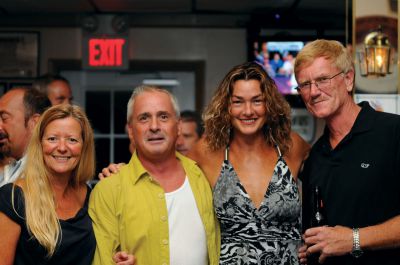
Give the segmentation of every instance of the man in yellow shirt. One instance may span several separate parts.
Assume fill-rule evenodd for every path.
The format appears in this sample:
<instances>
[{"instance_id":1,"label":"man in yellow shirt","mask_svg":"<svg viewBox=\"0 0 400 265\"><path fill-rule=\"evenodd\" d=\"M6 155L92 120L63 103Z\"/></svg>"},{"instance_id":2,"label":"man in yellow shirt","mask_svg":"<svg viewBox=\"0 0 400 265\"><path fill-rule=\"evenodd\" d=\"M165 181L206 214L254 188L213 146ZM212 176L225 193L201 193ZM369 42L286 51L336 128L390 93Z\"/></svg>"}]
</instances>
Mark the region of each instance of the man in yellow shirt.
<instances>
[{"instance_id":1,"label":"man in yellow shirt","mask_svg":"<svg viewBox=\"0 0 400 265\"><path fill-rule=\"evenodd\" d=\"M125 251L134 256L137 265L169 264L173 265L184 264L198 265L213 264L218 264L219 241L219 231L212 203L212 191L204 175L194 162L175 151L175 145L178 135L179 110L175 98L166 90L149 86L139 86L133 93L128 103L128 132L134 139L136 146L136 150L128 164L122 167L117 174L98 183L90 196L89 213L92 219L97 242L97 246L93 264L99 265L114 264L112 257L116 251Z\"/></svg>"}]
</instances>

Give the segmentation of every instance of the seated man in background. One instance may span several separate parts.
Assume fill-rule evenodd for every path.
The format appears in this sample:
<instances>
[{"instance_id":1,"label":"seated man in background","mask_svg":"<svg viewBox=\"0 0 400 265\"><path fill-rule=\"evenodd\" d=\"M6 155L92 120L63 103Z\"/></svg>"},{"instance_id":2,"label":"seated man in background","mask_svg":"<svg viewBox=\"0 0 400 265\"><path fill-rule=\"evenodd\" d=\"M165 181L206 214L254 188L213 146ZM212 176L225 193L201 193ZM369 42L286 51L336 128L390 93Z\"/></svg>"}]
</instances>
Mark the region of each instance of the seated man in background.
<instances>
[{"instance_id":1,"label":"seated man in background","mask_svg":"<svg viewBox=\"0 0 400 265\"><path fill-rule=\"evenodd\" d=\"M175 151L175 146L178 135L179 112L176 100L168 91L159 88L148 86L139 86L133 93L128 103L127 117L129 126L128 132L133 138L136 145L136 149L129 163L121 168L119 173L98 183L92 193L89 206L89 213L92 219L97 243L97 247L93 264L100 265L113 264L112 254L119 250L125 251L135 256L136 264L189 264L193 265L218 264L219 236L218 226L213 209L211 188L201 170L190 160Z\"/></svg>"}]
</instances>

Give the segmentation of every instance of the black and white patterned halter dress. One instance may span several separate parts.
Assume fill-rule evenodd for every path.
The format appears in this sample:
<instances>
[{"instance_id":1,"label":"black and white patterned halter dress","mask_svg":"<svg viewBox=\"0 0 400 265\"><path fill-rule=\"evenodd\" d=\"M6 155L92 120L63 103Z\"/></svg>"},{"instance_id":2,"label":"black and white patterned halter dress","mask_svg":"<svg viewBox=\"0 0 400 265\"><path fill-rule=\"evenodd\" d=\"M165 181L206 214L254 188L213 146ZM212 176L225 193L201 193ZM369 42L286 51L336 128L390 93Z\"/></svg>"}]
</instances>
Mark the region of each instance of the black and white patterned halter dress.
<instances>
[{"instance_id":1,"label":"black and white patterned halter dress","mask_svg":"<svg viewBox=\"0 0 400 265\"><path fill-rule=\"evenodd\" d=\"M241 184L235 171L228 158L229 148L226 148L224 160L219 178L213 190L213 194L215 210L221 226L221 248L220 263L225 265L244 264L276 265L299 264L297 256L297 250L301 243L301 208L298 187L278 147L277 148L279 157L273 172L273 175L259 209L255 207L245 189Z\"/></svg>"}]
</instances>

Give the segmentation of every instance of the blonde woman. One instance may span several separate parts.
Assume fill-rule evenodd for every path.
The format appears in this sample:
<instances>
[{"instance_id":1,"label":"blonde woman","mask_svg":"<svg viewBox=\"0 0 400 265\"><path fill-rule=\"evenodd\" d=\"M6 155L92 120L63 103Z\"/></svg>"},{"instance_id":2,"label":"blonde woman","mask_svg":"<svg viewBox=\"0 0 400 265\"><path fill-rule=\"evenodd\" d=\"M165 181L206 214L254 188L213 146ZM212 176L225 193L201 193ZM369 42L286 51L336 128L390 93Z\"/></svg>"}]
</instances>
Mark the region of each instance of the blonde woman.
<instances>
[{"instance_id":1,"label":"blonde woman","mask_svg":"<svg viewBox=\"0 0 400 265\"><path fill-rule=\"evenodd\" d=\"M291 132L290 113L290 106L279 93L274 82L257 63L245 63L230 70L221 83L203 115L205 124L205 134L189 157L193 158L204 172L213 188L214 207L221 226L221 245L220 264L272 264L299 264L297 249L301 242L300 199L296 180L301 165L309 149L308 144L295 133Z\"/></svg>"},{"instance_id":2,"label":"blonde woman","mask_svg":"<svg viewBox=\"0 0 400 265\"><path fill-rule=\"evenodd\" d=\"M7 184L0 189L0 257L1 264L29 264L86 265L91 264L96 244L91 221L87 213L87 205L90 191L85 183L93 177L95 170L95 158L93 134L89 121L83 111L78 106L64 105L58 105L47 110L42 116L34 131L27 150L27 162L21 178L15 183Z\"/></svg>"}]
</instances>

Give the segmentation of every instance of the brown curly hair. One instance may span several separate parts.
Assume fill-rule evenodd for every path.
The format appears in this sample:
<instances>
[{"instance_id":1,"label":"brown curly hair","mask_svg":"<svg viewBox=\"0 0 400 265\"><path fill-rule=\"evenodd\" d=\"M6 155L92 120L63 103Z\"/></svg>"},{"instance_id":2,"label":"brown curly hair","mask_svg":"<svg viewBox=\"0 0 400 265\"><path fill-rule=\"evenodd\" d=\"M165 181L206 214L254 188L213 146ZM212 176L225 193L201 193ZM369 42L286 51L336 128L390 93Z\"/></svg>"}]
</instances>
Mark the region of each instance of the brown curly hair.
<instances>
[{"instance_id":1,"label":"brown curly hair","mask_svg":"<svg viewBox=\"0 0 400 265\"><path fill-rule=\"evenodd\" d=\"M215 151L228 145L231 137L231 118L229 112L229 107L231 102L231 98L234 83L239 80L258 80L261 85L262 94L265 101L266 111L266 122L263 129L266 142L270 145L278 145L283 154L287 152L291 145L291 139L290 134L291 130L290 107L284 97L279 93L275 83L261 66L253 62L248 62L232 68L224 78L218 87L211 101L204 111L203 116L205 127L205 139L210 149Z\"/></svg>"}]
</instances>

